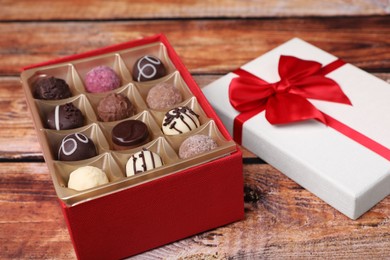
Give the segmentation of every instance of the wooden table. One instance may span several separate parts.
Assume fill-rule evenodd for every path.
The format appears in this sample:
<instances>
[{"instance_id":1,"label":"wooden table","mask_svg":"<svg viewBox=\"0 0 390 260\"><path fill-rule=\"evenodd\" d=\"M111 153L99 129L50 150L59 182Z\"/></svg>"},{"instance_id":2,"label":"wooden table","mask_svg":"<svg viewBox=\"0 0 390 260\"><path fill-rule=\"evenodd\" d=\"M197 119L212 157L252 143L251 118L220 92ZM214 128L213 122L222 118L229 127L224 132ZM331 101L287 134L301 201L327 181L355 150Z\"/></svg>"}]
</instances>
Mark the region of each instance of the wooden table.
<instances>
[{"instance_id":1,"label":"wooden table","mask_svg":"<svg viewBox=\"0 0 390 260\"><path fill-rule=\"evenodd\" d=\"M390 6L389 0L353 1L342 0L328 1L306 1L302 0L282 1L168 1L162 5L160 1L91 1L63 1L35 0L7 1L2 0L0 7L0 259L74 259L75 255L41 151L19 81L20 68L26 65L85 51L162 32L166 35L194 77L201 87L293 37L300 37L381 78L390 82ZM245 258L352 258L390 258L390 197L387 197L356 221L352 221L249 152L244 150L244 166L246 213L246 220L185 239L145 253L134 258L204 259Z\"/></svg>"}]
</instances>

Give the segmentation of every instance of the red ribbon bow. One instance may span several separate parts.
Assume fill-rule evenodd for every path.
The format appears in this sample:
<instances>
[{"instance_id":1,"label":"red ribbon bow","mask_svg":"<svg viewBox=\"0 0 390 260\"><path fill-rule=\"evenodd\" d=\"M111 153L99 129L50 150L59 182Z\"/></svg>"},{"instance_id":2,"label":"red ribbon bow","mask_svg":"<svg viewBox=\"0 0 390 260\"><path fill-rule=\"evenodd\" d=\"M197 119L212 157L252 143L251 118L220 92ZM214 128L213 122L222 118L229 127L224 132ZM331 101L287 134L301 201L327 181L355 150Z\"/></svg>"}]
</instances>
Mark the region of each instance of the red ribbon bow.
<instances>
[{"instance_id":1,"label":"red ribbon bow","mask_svg":"<svg viewBox=\"0 0 390 260\"><path fill-rule=\"evenodd\" d=\"M316 119L327 124L324 114L320 111L311 103L306 99L308 98L336 102L351 105L350 101L335 81L324 76L325 72L319 62L304 60L291 56L285 56L281 55L279 62L278 70L281 80L275 83L269 83L249 73L241 73L240 77L235 78L231 81L229 89L230 103L234 108L242 113L250 112L253 115L265 110L265 118L272 124L283 124L312 119Z\"/></svg>"},{"instance_id":2,"label":"red ribbon bow","mask_svg":"<svg viewBox=\"0 0 390 260\"><path fill-rule=\"evenodd\" d=\"M281 124L295 122L310 119L316 119L348 137L381 156L390 161L390 149L315 108L307 99L308 98L336 102L351 105L350 101L336 82L323 76L345 64L342 60L337 60L323 67L319 62L303 60L290 56L281 56L280 59L278 69L281 80L275 83L269 83L241 69L234 71L239 77L233 79L229 87L230 102L235 109L241 112L234 120L233 136L235 141L240 144L242 140L242 127L245 121L265 110L266 110L266 119L272 124Z\"/></svg>"}]
</instances>

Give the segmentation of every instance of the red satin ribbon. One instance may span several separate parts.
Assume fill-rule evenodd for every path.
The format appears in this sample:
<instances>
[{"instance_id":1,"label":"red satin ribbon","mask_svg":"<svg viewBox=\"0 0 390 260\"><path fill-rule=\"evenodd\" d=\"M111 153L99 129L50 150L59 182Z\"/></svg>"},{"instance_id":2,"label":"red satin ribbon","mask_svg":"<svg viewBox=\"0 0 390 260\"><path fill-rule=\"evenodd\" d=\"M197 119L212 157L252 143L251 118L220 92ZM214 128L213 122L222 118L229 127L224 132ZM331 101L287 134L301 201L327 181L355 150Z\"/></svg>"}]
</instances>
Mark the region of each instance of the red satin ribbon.
<instances>
[{"instance_id":1,"label":"red satin ribbon","mask_svg":"<svg viewBox=\"0 0 390 260\"><path fill-rule=\"evenodd\" d=\"M330 78L326 78L325 75L345 64L342 60L337 60L323 67L320 63L313 61L301 60L292 56L281 56L278 69L281 80L275 83L269 83L248 72L240 69L233 72L240 76L233 79L230 84L229 89L230 102L235 109L241 112L234 120L233 136L236 142L242 144L242 132L243 124L252 117L265 110L265 117L272 124L284 124L312 119L315 119L331 127L390 161L390 150L382 145L331 117L320 111L311 103L306 98L329 101L351 105L350 100L342 91L338 84Z\"/></svg>"}]
</instances>

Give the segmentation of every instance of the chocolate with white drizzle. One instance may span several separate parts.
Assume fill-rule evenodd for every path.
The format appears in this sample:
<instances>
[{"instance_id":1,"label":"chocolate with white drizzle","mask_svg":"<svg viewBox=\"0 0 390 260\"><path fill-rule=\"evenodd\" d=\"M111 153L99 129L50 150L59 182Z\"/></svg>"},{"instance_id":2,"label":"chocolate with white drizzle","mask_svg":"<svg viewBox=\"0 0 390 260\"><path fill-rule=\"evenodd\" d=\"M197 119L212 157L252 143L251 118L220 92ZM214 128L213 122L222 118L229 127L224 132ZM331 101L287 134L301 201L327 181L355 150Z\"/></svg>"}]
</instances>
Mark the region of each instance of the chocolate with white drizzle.
<instances>
[{"instance_id":1,"label":"chocolate with white drizzle","mask_svg":"<svg viewBox=\"0 0 390 260\"><path fill-rule=\"evenodd\" d=\"M136 153L131 156L128 161L126 165L126 176L133 176L134 174L143 172L154 169L163 165L163 163L161 157L157 154L150 151L144 148L143 149L143 150Z\"/></svg>"},{"instance_id":2,"label":"chocolate with white drizzle","mask_svg":"<svg viewBox=\"0 0 390 260\"><path fill-rule=\"evenodd\" d=\"M75 106L71 103L67 103L63 105L57 105L47 116L47 126L51 129L59 130L63 130L72 129L80 127L84 125L84 117L81 111Z\"/></svg>"},{"instance_id":3,"label":"chocolate with white drizzle","mask_svg":"<svg viewBox=\"0 0 390 260\"><path fill-rule=\"evenodd\" d=\"M193 110L186 106L182 107L177 107L167 112L162 123L162 130L165 135L176 135L188 132L199 127L200 126L199 115L194 112Z\"/></svg>"},{"instance_id":4,"label":"chocolate with white drizzle","mask_svg":"<svg viewBox=\"0 0 390 260\"><path fill-rule=\"evenodd\" d=\"M73 134L70 134L64 137L61 143L58 153L58 160L65 161L75 161L87 159L96 156L97 154L95 145L92 140L88 138L88 137L81 133L77 133Z\"/></svg>"},{"instance_id":5,"label":"chocolate with white drizzle","mask_svg":"<svg viewBox=\"0 0 390 260\"><path fill-rule=\"evenodd\" d=\"M150 55L146 55L137 60L137 61L134 65L133 69L133 73L132 75L134 80L140 82L158 79L166 75L166 69L162 61L155 57Z\"/></svg>"}]
</instances>

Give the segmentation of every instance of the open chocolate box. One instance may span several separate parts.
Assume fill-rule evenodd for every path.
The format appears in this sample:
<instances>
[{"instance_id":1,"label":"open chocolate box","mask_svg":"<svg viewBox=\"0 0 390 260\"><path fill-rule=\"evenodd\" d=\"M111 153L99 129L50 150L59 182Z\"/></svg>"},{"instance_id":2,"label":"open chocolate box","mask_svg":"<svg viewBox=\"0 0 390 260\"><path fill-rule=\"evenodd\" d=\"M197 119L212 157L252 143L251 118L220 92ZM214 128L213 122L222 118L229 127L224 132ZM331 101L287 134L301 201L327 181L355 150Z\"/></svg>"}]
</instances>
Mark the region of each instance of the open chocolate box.
<instances>
[{"instance_id":1,"label":"open chocolate box","mask_svg":"<svg viewBox=\"0 0 390 260\"><path fill-rule=\"evenodd\" d=\"M125 43L28 67L22 72L21 79L36 128L39 141L59 199L78 258L93 259L122 258L238 220L243 218L243 189L241 153L225 129L198 87L164 36L158 35ZM200 126L185 133L174 135L166 135L161 128L165 115L170 108L162 110L150 109L146 101L149 90L157 84L163 82L173 84L179 91L183 100L173 107L188 107L198 115ZM148 141L138 146L123 150L115 150L111 136L113 128L118 124L129 119L142 121L147 127L149 134ZM119 93L128 98L135 108L135 114L128 118L104 123L99 117L97 107L100 101L110 93ZM97 152L96 156L82 160L68 161L59 160L59 150L65 137L74 133L83 134L93 142ZM58 106L71 103L80 110L84 117L84 125L73 129L63 130L50 129L46 123L48 114ZM120 87L101 93L91 93L85 89L86 73L92 69L103 65L109 67L119 76L121 82ZM70 173L79 168L88 165L104 170L109 182L96 187L78 191L67 187ZM37 99L34 95L34 85L38 79L51 76L65 80L71 91L72 97L58 100L47 100ZM161 60L166 69L166 75L154 80L139 82L132 77L132 72L135 62L144 55L152 55ZM126 177L126 164L130 157L144 149L148 150L159 155L163 162L162 166ZM184 159L179 156L180 145L189 137L200 134L208 136L215 140L217 147L209 151Z\"/></svg>"}]
</instances>

